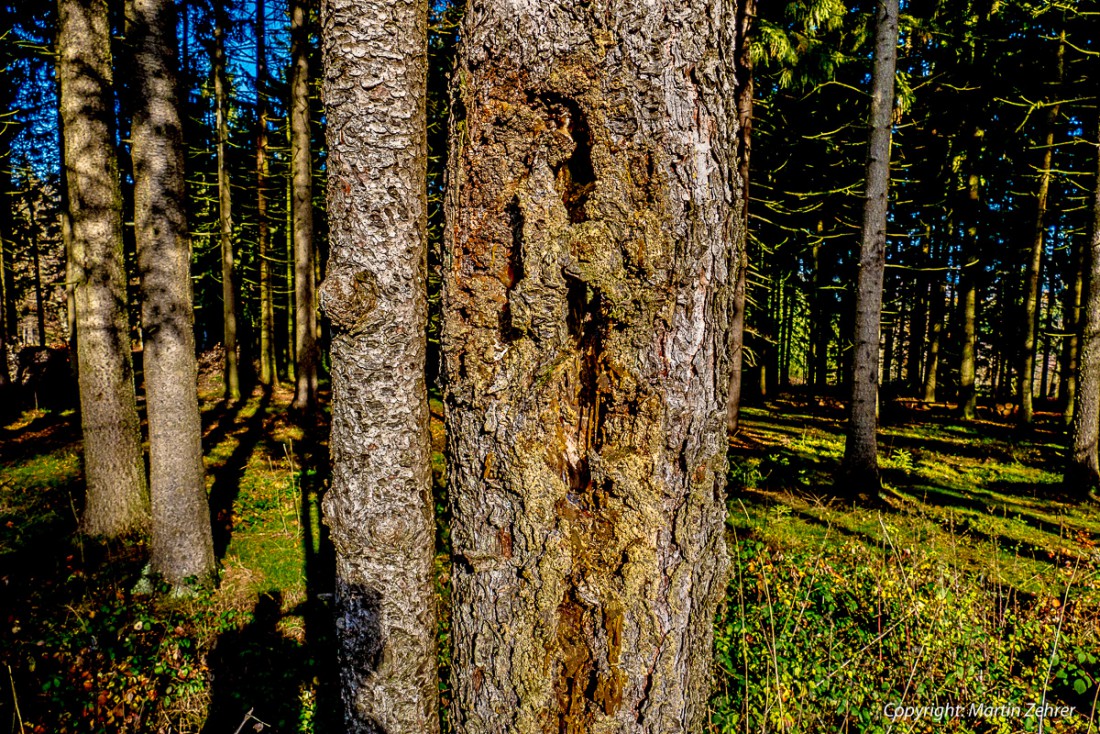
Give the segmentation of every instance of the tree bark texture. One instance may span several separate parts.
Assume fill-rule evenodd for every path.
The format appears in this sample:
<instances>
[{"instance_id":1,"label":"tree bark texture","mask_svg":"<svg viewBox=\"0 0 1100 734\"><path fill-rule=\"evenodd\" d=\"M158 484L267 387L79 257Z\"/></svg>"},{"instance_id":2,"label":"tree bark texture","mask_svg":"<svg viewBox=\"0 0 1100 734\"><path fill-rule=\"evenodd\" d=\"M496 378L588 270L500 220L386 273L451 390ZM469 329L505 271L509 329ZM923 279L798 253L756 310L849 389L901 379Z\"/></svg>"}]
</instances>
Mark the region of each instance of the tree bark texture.
<instances>
[{"instance_id":1,"label":"tree bark texture","mask_svg":"<svg viewBox=\"0 0 1100 734\"><path fill-rule=\"evenodd\" d=\"M1073 238L1071 265L1072 271L1068 279L1069 285L1064 294L1062 328L1064 335L1060 386L1060 399L1062 403L1062 420L1067 425L1071 425L1076 401L1077 379L1082 309L1087 268L1089 267L1088 250L1077 238Z\"/></svg>"},{"instance_id":2,"label":"tree bark texture","mask_svg":"<svg viewBox=\"0 0 1100 734\"><path fill-rule=\"evenodd\" d=\"M257 245L259 265L260 309L260 383L266 387L272 386L277 380L274 327L274 299L270 244L270 228L268 218L267 189L269 174L269 159L267 125L268 101L268 83L265 11L265 0L256 0L255 21L257 72L258 126L256 150L257 198Z\"/></svg>"},{"instance_id":3,"label":"tree bark texture","mask_svg":"<svg viewBox=\"0 0 1100 734\"><path fill-rule=\"evenodd\" d=\"M79 382L87 491L82 530L93 535L115 536L148 529L149 511L140 427L136 406L122 243L122 207L114 145L112 78L108 9L104 0L61 0L59 7L59 44L61 56L61 106L65 139L65 170L69 194L75 272L74 287L77 315Z\"/></svg>"},{"instance_id":4,"label":"tree bark texture","mask_svg":"<svg viewBox=\"0 0 1100 734\"><path fill-rule=\"evenodd\" d=\"M204 472L200 417L198 405L190 247L186 216L183 138L176 79L176 12L173 0L130 0L127 10L128 39L133 43L138 95L132 125L132 151L135 185L135 227L142 296L142 321L144 333L144 372L150 448L150 489L152 509L152 566L170 583L178 586L191 576L204 580L215 572L213 544Z\"/></svg>"},{"instance_id":5,"label":"tree bark texture","mask_svg":"<svg viewBox=\"0 0 1100 734\"><path fill-rule=\"evenodd\" d=\"M725 0L556 0L543 2L484 0L468 5L457 72L458 98L467 116L453 127L448 184L443 339L453 512L453 723L457 733L702 732L710 686L713 614L726 585L727 560L723 531L731 305L741 254L729 244L742 241L735 96L736 6Z\"/></svg>"},{"instance_id":6,"label":"tree bark texture","mask_svg":"<svg viewBox=\"0 0 1100 734\"><path fill-rule=\"evenodd\" d=\"M1059 115L1060 105L1055 103L1048 111L1038 189L1036 195L1036 213L1025 281L1024 322L1024 341L1021 357L1019 381L1020 410L1020 423L1031 424L1034 414L1034 379L1040 299L1041 270L1044 247L1045 224L1050 183L1055 131ZM1060 86L1063 74L1064 50L1064 30L1059 44L1055 94Z\"/></svg>"},{"instance_id":7,"label":"tree bark texture","mask_svg":"<svg viewBox=\"0 0 1100 734\"><path fill-rule=\"evenodd\" d=\"M240 399L240 378L238 350L237 308L236 281L233 245L232 200L228 156L229 135L228 128L228 85L226 64L225 39L228 24L226 0L214 0L214 52L213 69L215 93L217 166L223 312L223 343L225 355L224 372L224 395L227 400L234 401Z\"/></svg>"},{"instance_id":8,"label":"tree bark texture","mask_svg":"<svg viewBox=\"0 0 1100 734\"><path fill-rule=\"evenodd\" d=\"M427 0L327 0L321 9L328 150L329 267L319 297L332 326L332 483L323 505L337 555L336 603L346 730L354 733L427 734L439 731L434 572L435 526L431 486L429 420L425 374L427 338L426 258L427 254Z\"/></svg>"},{"instance_id":9,"label":"tree bark texture","mask_svg":"<svg viewBox=\"0 0 1100 734\"><path fill-rule=\"evenodd\" d=\"M841 472L849 492L878 492L881 488L877 457L877 418L880 338L887 225L894 87L897 52L899 0L883 0L878 3L872 87L870 138L866 178L866 190L856 300L852 389L844 458Z\"/></svg>"},{"instance_id":10,"label":"tree bark texture","mask_svg":"<svg viewBox=\"0 0 1100 734\"><path fill-rule=\"evenodd\" d=\"M316 401L318 368L315 257L313 237L312 182L312 163L310 145L309 90L309 64L308 11L304 0L291 0L291 94L290 111L292 207L294 258L296 387L294 405L298 409L312 408Z\"/></svg>"},{"instance_id":11,"label":"tree bark texture","mask_svg":"<svg viewBox=\"0 0 1100 734\"><path fill-rule=\"evenodd\" d=\"M738 167L741 189L742 225L740 229L742 240L731 244L736 250L739 256L736 281L733 293L733 307L731 317L731 374L728 398L727 419L727 430L731 436L736 433L739 423L739 414L742 392L744 353L744 333L748 260L748 212L750 185L750 166L754 86L753 81L753 64L749 42L756 16L756 0L741 0L738 10L737 23L737 77L736 100L739 130Z\"/></svg>"},{"instance_id":12,"label":"tree bark texture","mask_svg":"<svg viewBox=\"0 0 1100 734\"><path fill-rule=\"evenodd\" d=\"M1100 439L1100 164L1098 174L1093 202L1092 229L1087 258L1088 263L1087 292L1083 312L1083 326L1080 344L1079 368L1072 431L1071 455L1065 473L1065 481L1070 493L1080 497L1095 493L1100 486L1100 458L1097 453ZM1097 124L1097 136L1100 141L1100 124Z\"/></svg>"}]
</instances>

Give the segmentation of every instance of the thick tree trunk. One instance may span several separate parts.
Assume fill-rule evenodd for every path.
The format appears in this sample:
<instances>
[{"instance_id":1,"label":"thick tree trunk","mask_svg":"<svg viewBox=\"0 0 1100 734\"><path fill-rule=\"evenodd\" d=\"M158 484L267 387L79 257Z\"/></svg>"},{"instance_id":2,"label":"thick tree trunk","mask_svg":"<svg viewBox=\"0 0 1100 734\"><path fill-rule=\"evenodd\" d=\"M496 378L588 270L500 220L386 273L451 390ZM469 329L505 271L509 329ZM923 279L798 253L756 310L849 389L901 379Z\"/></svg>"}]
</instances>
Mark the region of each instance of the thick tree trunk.
<instances>
[{"instance_id":1,"label":"thick tree trunk","mask_svg":"<svg viewBox=\"0 0 1100 734\"><path fill-rule=\"evenodd\" d=\"M136 409L125 275L123 264L121 200L114 146L112 72L107 4L101 0L60 0L61 104L65 142L65 173L67 177L73 233L73 256L77 270L74 286L77 314L79 377L87 491L83 522L84 531L94 535L116 536L148 528L149 512L139 419Z\"/></svg>"},{"instance_id":2,"label":"thick tree trunk","mask_svg":"<svg viewBox=\"0 0 1100 734\"><path fill-rule=\"evenodd\" d=\"M713 614L726 586L727 559L723 531L731 305L741 256L729 243L742 241L735 99L736 6L725 0L551 0L535 3L477 0L467 7L457 78L466 119L452 129L444 275L444 342L453 510L453 724L458 733L702 732L710 687Z\"/></svg>"},{"instance_id":3,"label":"thick tree trunk","mask_svg":"<svg viewBox=\"0 0 1100 734\"><path fill-rule=\"evenodd\" d=\"M884 0L878 5L872 86L871 128L866 180L866 191L856 301L852 387L844 460L841 469L842 485L849 494L876 493L881 489L877 458L877 415L879 372L880 331L887 231L888 199L895 72L897 52L899 0Z\"/></svg>"},{"instance_id":4,"label":"thick tree trunk","mask_svg":"<svg viewBox=\"0 0 1100 734\"><path fill-rule=\"evenodd\" d=\"M1020 423L1031 424L1034 412L1033 399L1034 379L1040 300L1041 270L1044 247L1045 222L1050 184L1055 127L1059 116L1060 104L1055 104L1048 109L1045 139L1036 200L1036 212L1030 253L1025 281L1024 324L1024 339L1021 357L1019 381L1020 411ZM1061 82L1064 56L1064 31L1059 42L1056 91Z\"/></svg>"},{"instance_id":5,"label":"thick tree trunk","mask_svg":"<svg viewBox=\"0 0 1100 734\"><path fill-rule=\"evenodd\" d=\"M240 375L238 353L237 300L233 244L232 199L228 158L228 86L225 50L225 38L228 22L225 0L214 0L214 50L213 69L215 93L217 165L223 313L223 343L225 355L224 372L224 395L226 400L233 401L240 399Z\"/></svg>"},{"instance_id":6,"label":"thick tree trunk","mask_svg":"<svg viewBox=\"0 0 1100 734\"><path fill-rule=\"evenodd\" d=\"M204 475L200 417L198 404L189 238L186 221L183 135L178 106L176 69L176 12L173 0L129 0L127 11L128 39L134 46L134 68L138 92L132 127L132 152L135 182L135 227L142 294L142 321L144 333L144 372L150 448L150 488L152 503L152 569L176 587L192 576L204 581L214 573L213 541Z\"/></svg>"},{"instance_id":7,"label":"thick tree trunk","mask_svg":"<svg viewBox=\"0 0 1100 734\"><path fill-rule=\"evenodd\" d=\"M260 301L260 383L268 388L277 382L274 325L274 301L271 266L270 237L266 188L269 175L268 137L267 132L268 96L268 80L266 50L265 0L256 0L255 23L257 67L258 129L256 148L258 245Z\"/></svg>"},{"instance_id":8,"label":"thick tree trunk","mask_svg":"<svg viewBox=\"0 0 1100 734\"><path fill-rule=\"evenodd\" d=\"M738 172L741 185L742 221L741 232L743 241L731 243L738 253L739 257L730 326L731 334L731 374L727 409L728 433L732 436L738 430L743 374L744 350L744 334L748 261L748 213L750 182L751 137L753 109L753 65L749 43L756 12L756 0L741 0L737 17L737 62L736 77L737 83L736 100L739 129L738 144Z\"/></svg>"},{"instance_id":9,"label":"thick tree trunk","mask_svg":"<svg viewBox=\"0 0 1100 734\"><path fill-rule=\"evenodd\" d=\"M59 212L60 228L65 259L65 282L66 332L67 346L72 374L76 376L78 363L77 352L76 306L74 286L77 269L73 260L73 239L67 176L61 175L59 179ZM65 162L64 123L60 105L57 112L59 155L60 161ZM60 99L61 80L60 53L55 56L54 70L56 90Z\"/></svg>"},{"instance_id":10,"label":"thick tree trunk","mask_svg":"<svg viewBox=\"0 0 1100 734\"><path fill-rule=\"evenodd\" d=\"M304 0L291 0L291 52L290 117L293 236L295 269L295 354L296 358L294 407L301 410L311 409L316 404L318 371L315 256L313 237L312 184L312 162L310 148L308 11Z\"/></svg>"},{"instance_id":11,"label":"thick tree trunk","mask_svg":"<svg viewBox=\"0 0 1100 734\"><path fill-rule=\"evenodd\" d=\"M1100 438L1100 164L1099 166L1093 203L1091 239L1087 256L1089 265L1087 295L1083 310L1084 314L1080 353L1080 363L1072 431L1072 450L1065 472L1065 483L1072 494L1079 497L1095 496L1100 486L1100 459L1098 455L1098 442ZM1096 129L1100 139L1100 123Z\"/></svg>"},{"instance_id":12,"label":"thick tree trunk","mask_svg":"<svg viewBox=\"0 0 1100 734\"><path fill-rule=\"evenodd\" d=\"M323 505L336 551L336 599L346 731L355 733L428 734L439 731L434 571L435 528L431 481L426 375L427 319L426 265L427 249L427 0L393 3L386 0L328 0L322 20L328 150L328 205L331 248L328 275L320 290L321 303L332 325L332 436L333 480Z\"/></svg>"}]
</instances>

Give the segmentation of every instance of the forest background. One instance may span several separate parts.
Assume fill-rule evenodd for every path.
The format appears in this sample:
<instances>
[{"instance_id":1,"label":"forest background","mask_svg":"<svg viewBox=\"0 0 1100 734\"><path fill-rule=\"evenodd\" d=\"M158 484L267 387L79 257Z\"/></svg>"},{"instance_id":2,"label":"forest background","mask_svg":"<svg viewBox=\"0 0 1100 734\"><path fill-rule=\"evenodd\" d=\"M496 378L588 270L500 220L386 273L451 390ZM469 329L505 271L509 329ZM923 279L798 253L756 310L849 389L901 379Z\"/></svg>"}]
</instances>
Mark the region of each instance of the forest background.
<instances>
[{"instance_id":1,"label":"forest background","mask_svg":"<svg viewBox=\"0 0 1100 734\"><path fill-rule=\"evenodd\" d=\"M1100 636L1100 516L1082 486L1062 483L1077 396L1096 230L1098 9L1093 2L906 2L901 6L879 369L881 495L864 496L832 481L840 470L852 369L876 7L873 3L811 0L760 4L742 28L750 53L739 66L751 81L749 187L740 408L731 426L726 525L734 574L714 626L717 687L705 716L712 731L925 731L944 722L890 722L884 704L959 701L1022 706L1041 700L1074 707L1074 714L1049 720L1007 716L945 722L956 731L1089 731L1096 727ZM61 175L58 16L51 5L5 4L0 22L0 151L6 184L0 206L4 423L0 471L4 640L13 731L232 731L241 721L282 731L330 731L338 727L332 557L319 506L328 483L329 326L303 282L323 282L330 257L325 193L328 162L318 73L305 88L312 237L304 244L294 221L292 7L260 2L178 4L179 82L206 478L221 585L182 599L143 593L144 541L102 542L76 534L83 501L71 280L67 275L66 184ZM463 6L441 3L429 8L427 86L427 378L432 414L433 501L436 517L433 592L442 604L438 631L443 727L449 726L450 510L440 380L445 187L452 76ZM123 3L109 3L111 30L124 260L139 402L144 372L131 127L138 101ZM322 69L316 6L300 3L299 49L311 69Z\"/></svg>"}]
</instances>

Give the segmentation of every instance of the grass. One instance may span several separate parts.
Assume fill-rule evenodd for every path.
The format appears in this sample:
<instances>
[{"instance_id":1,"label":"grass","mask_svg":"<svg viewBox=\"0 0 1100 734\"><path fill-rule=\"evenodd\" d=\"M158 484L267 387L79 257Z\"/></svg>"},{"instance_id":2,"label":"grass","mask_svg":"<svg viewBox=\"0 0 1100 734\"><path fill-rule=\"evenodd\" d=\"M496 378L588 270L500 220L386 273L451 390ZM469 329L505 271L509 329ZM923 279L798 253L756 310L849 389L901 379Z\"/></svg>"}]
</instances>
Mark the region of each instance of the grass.
<instances>
[{"instance_id":1,"label":"grass","mask_svg":"<svg viewBox=\"0 0 1100 734\"><path fill-rule=\"evenodd\" d=\"M1100 648L1100 511L1062 496L1057 473L1060 436L1052 421L1024 435L1001 423L957 424L944 414L910 413L892 417L882 432L882 464L888 500L876 509L845 506L829 498L830 479L844 448L839 415L789 400L746 411L743 429L731 447L728 527L734 575L716 624L717 690L711 702L711 732L1038 732L1039 718L1025 715L1027 705L1043 700L1075 711L1042 721L1044 731L1095 732ZM329 603L331 551L325 542L319 504L327 465L324 424L298 425L287 412L290 393L276 391L269 399L257 394L234 408L210 397L202 402L209 488L222 576L220 587L185 597L136 594L147 550L138 540L103 544L75 535L81 492L78 432L72 415L31 410L0 430L0 673L14 732L98 732L231 733L239 727L303 733L340 731ZM432 443L439 527L438 590L447 611L448 548L442 405L432 400ZM889 719L886 705L998 705L1006 716ZM443 702L447 700L449 618L440 621Z\"/></svg>"},{"instance_id":2,"label":"grass","mask_svg":"<svg viewBox=\"0 0 1100 734\"><path fill-rule=\"evenodd\" d=\"M886 501L880 509L849 507L829 498L829 486L844 449L841 419L789 401L744 411L743 428L731 449L729 531L735 572L716 630L720 690L712 702L712 732L933 732L1095 731L1100 670L1100 509L1062 496L1056 428L1049 424L1025 434L997 422L957 425L946 415L909 414L883 427L880 441ZM1040 721L1030 706L1042 703L1066 708ZM891 719L900 706L917 707L918 715ZM952 715L948 706L961 706L962 715Z\"/></svg>"}]
</instances>

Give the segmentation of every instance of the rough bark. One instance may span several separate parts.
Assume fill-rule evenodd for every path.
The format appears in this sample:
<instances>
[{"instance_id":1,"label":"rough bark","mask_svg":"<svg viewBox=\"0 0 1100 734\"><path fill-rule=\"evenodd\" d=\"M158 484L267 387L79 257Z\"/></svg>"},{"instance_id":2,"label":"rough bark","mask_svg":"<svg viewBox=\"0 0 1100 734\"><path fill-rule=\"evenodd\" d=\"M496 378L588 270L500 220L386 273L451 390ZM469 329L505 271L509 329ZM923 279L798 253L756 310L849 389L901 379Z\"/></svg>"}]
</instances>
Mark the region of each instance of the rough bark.
<instances>
[{"instance_id":1,"label":"rough bark","mask_svg":"<svg viewBox=\"0 0 1100 734\"><path fill-rule=\"evenodd\" d=\"M1072 430L1071 453L1065 472L1065 482L1071 494L1083 498L1090 495L1095 497L1100 484L1100 458L1097 453L1100 439L1100 164L1098 172L1093 202L1092 229L1088 254L1088 281L1080 348L1080 361ZM1100 140L1100 123L1096 130Z\"/></svg>"},{"instance_id":2,"label":"rough bark","mask_svg":"<svg viewBox=\"0 0 1100 734\"><path fill-rule=\"evenodd\" d=\"M269 176L269 163L267 125L268 103L268 79L266 49L265 0L256 0L255 21L257 69L258 127L256 150L258 249L260 298L260 383L268 388L277 381L274 326L274 300L270 248L270 228L268 220L267 183Z\"/></svg>"},{"instance_id":3,"label":"rough bark","mask_svg":"<svg viewBox=\"0 0 1100 734\"><path fill-rule=\"evenodd\" d=\"M59 7L59 43L61 55L61 105L65 143L65 173L68 185L73 239L74 287L77 315L79 382L87 491L82 530L93 535L116 536L148 528L149 514L139 420L136 409L125 275L123 265L121 199L114 148L112 76L108 11L104 0L61 0Z\"/></svg>"},{"instance_id":4,"label":"rough bark","mask_svg":"<svg viewBox=\"0 0 1100 734\"><path fill-rule=\"evenodd\" d=\"M229 176L228 147L229 143L228 122L228 85L226 65L225 38L228 22L225 0L214 0L214 47L213 70L215 92L217 169L217 178L222 287L224 366L224 395L226 400L233 401L240 399L240 376L239 365L235 267L233 245L232 196Z\"/></svg>"},{"instance_id":5,"label":"rough bark","mask_svg":"<svg viewBox=\"0 0 1100 734\"><path fill-rule=\"evenodd\" d=\"M895 72L897 51L899 0L884 0L878 4L872 85L870 140L866 178L866 190L856 300L852 386L844 460L841 468L842 484L848 493L877 493L881 488L877 457L877 441L880 333L887 231L888 199Z\"/></svg>"},{"instance_id":6,"label":"rough bark","mask_svg":"<svg viewBox=\"0 0 1100 734\"><path fill-rule=\"evenodd\" d=\"M127 7L127 37L133 45L134 70L138 92L132 125L132 152L135 186L135 229L142 296L142 321L144 333L144 373L150 449L150 489L152 509L152 567L174 586L193 576L203 581L214 573L213 543L204 472L197 387L190 247L186 217L183 134L177 101L176 58L176 12L173 0L129 0Z\"/></svg>"},{"instance_id":7,"label":"rough bark","mask_svg":"<svg viewBox=\"0 0 1100 734\"><path fill-rule=\"evenodd\" d=\"M756 0L741 0L738 8L737 23L737 61L736 78L737 82L736 103L739 129L738 146L738 171L741 187L742 225L740 229L742 240L731 244L739 255L737 277L734 288L730 330L731 371L727 412L727 430L731 436L736 433L739 423L739 412L742 390L744 351L744 333L748 260L748 212L750 185L750 165L753 106L753 65L749 41L756 15Z\"/></svg>"},{"instance_id":8,"label":"rough bark","mask_svg":"<svg viewBox=\"0 0 1100 734\"><path fill-rule=\"evenodd\" d=\"M426 268L427 246L427 0L327 0L322 12L330 245L329 273L320 290L321 304L332 325L332 483L323 503L336 553L336 604L346 731L355 733L428 734L439 731L434 573L435 529L431 481L426 380L427 314Z\"/></svg>"},{"instance_id":9,"label":"rough bark","mask_svg":"<svg viewBox=\"0 0 1100 734\"><path fill-rule=\"evenodd\" d=\"M317 390L317 326L312 197L312 162L310 149L308 13L305 0L291 0L291 73L290 96L291 174L294 261L295 325L295 390L294 407L301 410L310 409L315 405Z\"/></svg>"},{"instance_id":10,"label":"rough bark","mask_svg":"<svg viewBox=\"0 0 1100 734\"><path fill-rule=\"evenodd\" d=\"M741 237L734 74L736 6L724 0L555 0L535 3L486 0L468 5L456 78L466 118L453 127L448 179L443 341L453 510L453 724L459 733L702 732L710 686L713 614L727 582L723 518L731 304L741 255L729 246Z\"/></svg>"},{"instance_id":11,"label":"rough bark","mask_svg":"<svg viewBox=\"0 0 1100 734\"><path fill-rule=\"evenodd\" d=\"M1019 381L1020 409L1019 421L1024 424L1032 423L1034 413L1034 379L1040 299L1040 282L1044 243L1045 223L1050 185L1055 128L1059 116L1060 104L1054 104L1048 111L1038 189L1036 195L1036 212L1025 282L1024 321L1024 339L1021 357ZM1060 84L1063 72L1064 50L1064 31L1059 44L1056 77L1056 89Z\"/></svg>"},{"instance_id":12,"label":"rough bark","mask_svg":"<svg viewBox=\"0 0 1100 734\"><path fill-rule=\"evenodd\" d=\"M46 347L44 299L42 281L38 216L34 201L34 194L30 188L31 184L28 179L26 189L24 193L24 200L28 216L28 225L27 236L32 256L33 286L34 286L37 341L38 346Z\"/></svg>"}]
</instances>

